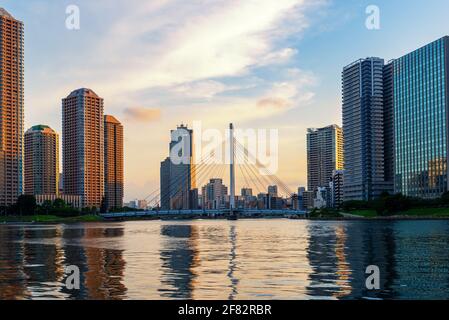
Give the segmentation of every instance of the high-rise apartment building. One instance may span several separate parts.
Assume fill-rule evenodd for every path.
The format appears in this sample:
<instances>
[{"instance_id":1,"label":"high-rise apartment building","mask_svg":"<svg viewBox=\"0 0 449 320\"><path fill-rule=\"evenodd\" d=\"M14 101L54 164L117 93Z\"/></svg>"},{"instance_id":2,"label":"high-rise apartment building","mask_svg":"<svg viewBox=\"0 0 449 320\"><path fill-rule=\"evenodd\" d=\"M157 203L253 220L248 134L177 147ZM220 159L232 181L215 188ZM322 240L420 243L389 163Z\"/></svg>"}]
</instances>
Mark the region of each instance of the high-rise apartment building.
<instances>
[{"instance_id":1,"label":"high-rise apartment building","mask_svg":"<svg viewBox=\"0 0 449 320\"><path fill-rule=\"evenodd\" d=\"M277 197L278 195L278 186L274 185L272 186L268 186L268 193L270 197Z\"/></svg>"},{"instance_id":2,"label":"high-rise apartment building","mask_svg":"<svg viewBox=\"0 0 449 320\"><path fill-rule=\"evenodd\" d=\"M226 207L226 197L228 193L228 189L223 183L223 179L210 179L210 181L207 185L202 188L202 197L203 209L221 209Z\"/></svg>"},{"instance_id":3,"label":"high-rise apartment building","mask_svg":"<svg viewBox=\"0 0 449 320\"><path fill-rule=\"evenodd\" d=\"M449 37L446 36L393 61L394 108L395 164L395 191L408 196L432 199L439 197L448 190L448 151L449 143L448 139L449 111Z\"/></svg>"},{"instance_id":4,"label":"high-rise apartment building","mask_svg":"<svg viewBox=\"0 0 449 320\"><path fill-rule=\"evenodd\" d=\"M16 203L18 196L23 193L23 161L24 105L24 27L22 22L17 20L4 9L0 7L0 118L0 206L9 206Z\"/></svg>"},{"instance_id":5,"label":"high-rise apartment building","mask_svg":"<svg viewBox=\"0 0 449 320\"><path fill-rule=\"evenodd\" d=\"M193 131L186 126L182 125L175 130L171 130L170 156L161 163L160 177L161 191L161 206L163 210L181 210L196 209L198 205L198 193L196 186L195 166L193 156L194 145L193 144Z\"/></svg>"},{"instance_id":6,"label":"high-rise apartment building","mask_svg":"<svg viewBox=\"0 0 449 320\"><path fill-rule=\"evenodd\" d=\"M59 136L54 130L47 126L43 125L32 126L26 133L24 138L25 142L24 170L25 194L32 195L59 195Z\"/></svg>"},{"instance_id":7,"label":"high-rise apartment building","mask_svg":"<svg viewBox=\"0 0 449 320\"><path fill-rule=\"evenodd\" d=\"M344 201L344 170L335 170L333 173L332 177L332 181L330 182L331 202L331 207L338 209L341 208L342 205Z\"/></svg>"},{"instance_id":8,"label":"high-rise apartment building","mask_svg":"<svg viewBox=\"0 0 449 320\"><path fill-rule=\"evenodd\" d=\"M392 132L386 124L385 109L388 105L384 104L384 73L389 74L385 69L383 58L365 58L357 61L345 67L342 74L343 92L343 122L345 170L344 196L346 201L353 200L370 200L378 197L385 192L392 192L393 184L391 180L387 180L391 174L386 168L386 154L391 151L391 145L385 145L393 141L388 135ZM392 161L391 154L388 161ZM391 86L386 89L391 91Z\"/></svg>"},{"instance_id":9,"label":"high-rise apartment building","mask_svg":"<svg viewBox=\"0 0 449 320\"><path fill-rule=\"evenodd\" d=\"M106 207L110 209L123 208L124 186L124 148L123 143L124 139L123 128L122 124L114 117L109 115L104 115L104 148L105 156L104 154L105 190L105 195Z\"/></svg>"},{"instance_id":10,"label":"high-rise apartment building","mask_svg":"<svg viewBox=\"0 0 449 320\"><path fill-rule=\"evenodd\" d=\"M340 127L336 125L332 125L324 128L317 129L313 128L308 130L307 135L307 149L308 171L308 187L309 191L315 191L320 187L324 187L328 185L332 177L332 172L335 170L342 170L344 165L343 148L343 133Z\"/></svg>"},{"instance_id":11,"label":"high-rise apartment building","mask_svg":"<svg viewBox=\"0 0 449 320\"><path fill-rule=\"evenodd\" d=\"M104 190L104 116L104 101L93 91L89 89L83 88L74 91L62 101L63 152L64 194L77 195L82 196L83 207L93 207L100 208L105 195Z\"/></svg>"}]
</instances>

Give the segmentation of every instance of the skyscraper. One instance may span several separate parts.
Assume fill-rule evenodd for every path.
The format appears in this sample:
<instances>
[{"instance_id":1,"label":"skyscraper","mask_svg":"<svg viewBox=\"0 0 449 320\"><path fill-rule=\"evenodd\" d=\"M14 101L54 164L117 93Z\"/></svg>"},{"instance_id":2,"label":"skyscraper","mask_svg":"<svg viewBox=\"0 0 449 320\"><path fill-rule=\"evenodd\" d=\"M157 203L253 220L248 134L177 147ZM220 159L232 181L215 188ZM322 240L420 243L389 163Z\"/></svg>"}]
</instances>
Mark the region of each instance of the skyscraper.
<instances>
[{"instance_id":1,"label":"skyscraper","mask_svg":"<svg viewBox=\"0 0 449 320\"><path fill-rule=\"evenodd\" d=\"M341 208L342 205L344 201L344 192L343 188L344 184L344 170L335 170L333 173L332 180L330 183L331 201L331 205L332 207L337 209Z\"/></svg>"},{"instance_id":2,"label":"skyscraper","mask_svg":"<svg viewBox=\"0 0 449 320\"><path fill-rule=\"evenodd\" d=\"M356 61L345 67L342 74L343 90L343 124L345 169L344 192L345 200L370 200L380 196L384 192L392 192L393 182L387 180L385 155L387 150L392 150L384 144L393 142L387 136L385 122L384 85L384 60L379 58L367 58Z\"/></svg>"},{"instance_id":3,"label":"skyscraper","mask_svg":"<svg viewBox=\"0 0 449 320\"><path fill-rule=\"evenodd\" d=\"M182 125L171 131L171 140L169 148L170 152L170 156L161 163L161 207L165 210L180 210L195 209L198 205L198 199L196 186L195 165L193 162L193 152L194 148L193 141L193 130L189 130L187 126Z\"/></svg>"},{"instance_id":4,"label":"skyscraper","mask_svg":"<svg viewBox=\"0 0 449 320\"><path fill-rule=\"evenodd\" d=\"M59 138L57 133L49 127L44 125L37 125L29 129L25 134L25 164L24 168L25 194L32 195L57 195L59 192Z\"/></svg>"},{"instance_id":5,"label":"skyscraper","mask_svg":"<svg viewBox=\"0 0 449 320\"><path fill-rule=\"evenodd\" d=\"M117 208L123 208L124 184L124 167L123 126L115 117L108 115L104 115L104 148L105 154L104 158L105 174L105 194L106 206L108 209Z\"/></svg>"},{"instance_id":6,"label":"skyscraper","mask_svg":"<svg viewBox=\"0 0 449 320\"><path fill-rule=\"evenodd\" d=\"M24 114L24 27L22 22L17 20L13 17L4 9L0 7L0 110L0 206L8 206L15 203L19 195L23 193L23 148Z\"/></svg>"},{"instance_id":7,"label":"skyscraper","mask_svg":"<svg viewBox=\"0 0 449 320\"><path fill-rule=\"evenodd\" d=\"M334 170L342 170L344 165L343 154L343 136L342 129L336 125L332 125L318 129L313 128L308 130L307 137L307 148L308 170L308 187L309 191L316 191L320 187L325 187L329 185Z\"/></svg>"},{"instance_id":8,"label":"skyscraper","mask_svg":"<svg viewBox=\"0 0 449 320\"><path fill-rule=\"evenodd\" d=\"M226 197L228 193L228 189L223 183L223 179L210 179L210 181L207 185L202 188L202 197L203 209L221 209L226 207Z\"/></svg>"},{"instance_id":9,"label":"skyscraper","mask_svg":"<svg viewBox=\"0 0 449 320\"><path fill-rule=\"evenodd\" d=\"M432 199L438 197L448 190L448 151L449 143L448 139L449 109L449 37L447 36L393 61L394 105L395 169L395 191L408 196Z\"/></svg>"},{"instance_id":10,"label":"skyscraper","mask_svg":"<svg viewBox=\"0 0 449 320\"><path fill-rule=\"evenodd\" d=\"M66 98L62 102L63 152L63 160L64 190L65 194L78 195L82 196L83 206L100 208L104 197L104 116L103 112L104 104L103 99L99 97L96 93L89 89L82 88L74 91Z\"/></svg>"},{"instance_id":11,"label":"skyscraper","mask_svg":"<svg viewBox=\"0 0 449 320\"><path fill-rule=\"evenodd\" d=\"M270 186L268 186L268 193L270 197L277 197L278 195L278 186L274 185Z\"/></svg>"}]
</instances>

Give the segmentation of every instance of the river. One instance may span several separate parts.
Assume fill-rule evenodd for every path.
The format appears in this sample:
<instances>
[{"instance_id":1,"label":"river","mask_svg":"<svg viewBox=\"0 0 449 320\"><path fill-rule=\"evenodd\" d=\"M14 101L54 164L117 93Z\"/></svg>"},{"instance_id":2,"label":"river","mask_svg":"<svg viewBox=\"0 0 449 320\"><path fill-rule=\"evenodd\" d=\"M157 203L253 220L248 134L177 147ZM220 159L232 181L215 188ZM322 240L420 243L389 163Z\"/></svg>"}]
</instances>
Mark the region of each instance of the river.
<instances>
[{"instance_id":1,"label":"river","mask_svg":"<svg viewBox=\"0 0 449 320\"><path fill-rule=\"evenodd\" d=\"M331 222L296 220L261 220L205 220L175 222L167 221L153 221L59 225L0 225L0 299L229 299L233 300L252 299L260 300L273 299L449 299L449 221L345 221ZM64 273L66 266L77 266L80 271L80 290L69 290L65 285L68 276ZM378 266L380 271L380 290L366 289L366 268L371 265Z\"/></svg>"}]
</instances>

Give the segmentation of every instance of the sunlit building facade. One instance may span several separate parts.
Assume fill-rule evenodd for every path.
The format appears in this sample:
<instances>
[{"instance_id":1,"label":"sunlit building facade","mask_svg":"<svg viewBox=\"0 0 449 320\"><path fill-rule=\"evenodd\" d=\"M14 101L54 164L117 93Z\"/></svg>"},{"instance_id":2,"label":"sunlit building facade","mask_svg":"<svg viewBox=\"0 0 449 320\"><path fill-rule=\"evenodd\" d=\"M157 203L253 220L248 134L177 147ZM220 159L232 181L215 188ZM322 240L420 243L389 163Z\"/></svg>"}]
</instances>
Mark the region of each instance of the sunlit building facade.
<instances>
[{"instance_id":1,"label":"sunlit building facade","mask_svg":"<svg viewBox=\"0 0 449 320\"><path fill-rule=\"evenodd\" d=\"M395 157L395 191L408 196L432 199L440 196L448 190L448 169L449 77L449 37L446 36L394 61L394 103Z\"/></svg>"},{"instance_id":2,"label":"sunlit building facade","mask_svg":"<svg viewBox=\"0 0 449 320\"><path fill-rule=\"evenodd\" d=\"M59 136L54 130L47 126L43 125L37 125L29 129L25 134L24 178L25 186L25 194L32 195L57 195L59 192Z\"/></svg>"},{"instance_id":3,"label":"sunlit building facade","mask_svg":"<svg viewBox=\"0 0 449 320\"><path fill-rule=\"evenodd\" d=\"M107 209L123 208L124 186L124 148L123 143L124 137L122 124L114 117L109 115L105 115L104 120L104 148L105 154L104 158L105 172L105 198Z\"/></svg>"},{"instance_id":4,"label":"sunlit building facade","mask_svg":"<svg viewBox=\"0 0 449 320\"><path fill-rule=\"evenodd\" d=\"M63 153L64 194L82 195L83 207L93 207L100 208L104 197L104 116L103 112L104 104L103 99L90 89L83 88L74 91L66 98L62 101Z\"/></svg>"},{"instance_id":5,"label":"sunlit building facade","mask_svg":"<svg viewBox=\"0 0 449 320\"><path fill-rule=\"evenodd\" d=\"M332 125L322 128L316 129L314 128L308 129L307 136L307 156L308 178L308 190L316 192L319 187L327 187L332 177L332 172L335 170L342 170L344 165L343 148L343 131L338 125Z\"/></svg>"},{"instance_id":6,"label":"sunlit building facade","mask_svg":"<svg viewBox=\"0 0 449 320\"><path fill-rule=\"evenodd\" d=\"M23 161L24 145L23 141L24 127L24 26L22 22L17 20L4 9L0 7L0 118L0 206L9 206L16 203L18 196L23 193Z\"/></svg>"}]
</instances>

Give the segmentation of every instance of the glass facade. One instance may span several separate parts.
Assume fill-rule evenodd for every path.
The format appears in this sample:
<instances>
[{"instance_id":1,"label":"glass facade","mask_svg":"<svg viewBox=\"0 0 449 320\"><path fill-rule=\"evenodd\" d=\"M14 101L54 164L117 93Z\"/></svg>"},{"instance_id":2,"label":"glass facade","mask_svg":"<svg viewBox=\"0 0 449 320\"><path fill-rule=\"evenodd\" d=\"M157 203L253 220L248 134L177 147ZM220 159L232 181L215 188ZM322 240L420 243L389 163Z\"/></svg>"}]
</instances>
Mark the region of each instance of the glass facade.
<instances>
[{"instance_id":1,"label":"glass facade","mask_svg":"<svg viewBox=\"0 0 449 320\"><path fill-rule=\"evenodd\" d=\"M394 119L395 153L395 191L408 196L426 198L435 198L447 191L447 172L448 151L447 147L448 135L447 129L448 119L448 37L444 37L394 61Z\"/></svg>"},{"instance_id":2,"label":"glass facade","mask_svg":"<svg viewBox=\"0 0 449 320\"><path fill-rule=\"evenodd\" d=\"M385 192L392 193L394 183L386 178L391 178L386 171L386 160L391 159L385 156L389 154L391 140L388 136L389 132L386 128L384 117L385 113L384 96L384 74L390 74L386 71L383 59L373 57L359 60L345 67L342 74L343 94L343 125L345 170L344 185L344 201L359 200L370 200L378 198Z\"/></svg>"}]
</instances>

